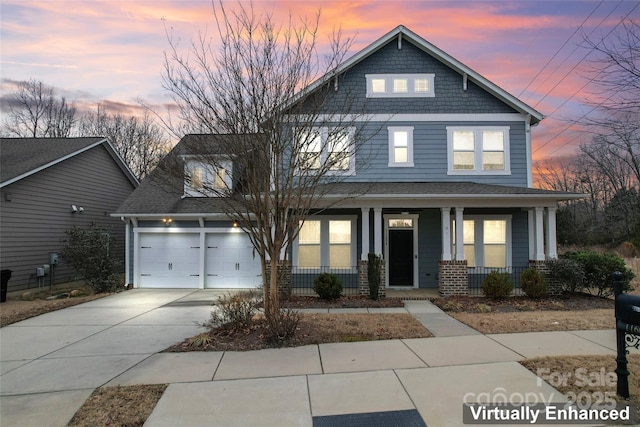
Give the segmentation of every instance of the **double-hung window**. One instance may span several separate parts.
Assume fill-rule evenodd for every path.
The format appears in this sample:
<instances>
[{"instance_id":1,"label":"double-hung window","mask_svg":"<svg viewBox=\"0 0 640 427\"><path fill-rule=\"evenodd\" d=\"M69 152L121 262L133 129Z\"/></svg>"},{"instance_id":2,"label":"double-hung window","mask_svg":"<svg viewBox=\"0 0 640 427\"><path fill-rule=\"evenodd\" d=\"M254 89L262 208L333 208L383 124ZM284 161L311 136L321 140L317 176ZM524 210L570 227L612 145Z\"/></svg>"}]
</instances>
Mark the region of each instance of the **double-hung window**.
<instances>
[{"instance_id":1,"label":"double-hung window","mask_svg":"<svg viewBox=\"0 0 640 427\"><path fill-rule=\"evenodd\" d=\"M302 131L297 134L298 148L300 154L299 168L301 173L306 172L321 171L328 174L351 174L355 171L354 148L354 138L355 130L352 128L340 128L320 127Z\"/></svg>"},{"instance_id":2,"label":"double-hung window","mask_svg":"<svg viewBox=\"0 0 640 427\"><path fill-rule=\"evenodd\" d=\"M511 267L511 219L507 216L500 216L496 217L475 217L472 219L466 219L463 221L464 249L464 256L467 261L468 267L479 267L502 268ZM452 236L453 248L453 253L456 252L456 234L454 231ZM457 225L454 219L452 230L454 230Z\"/></svg>"},{"instance_id":3,"label":"double-hung window","mask_svg":"<svg viewBox=\"0 0 640 427\"><path fill-rule=\"evenodd\" d=\"M413 154L413 127L388 127L389 137L389 158L388 167L414 167Z\"/></svg>"},{"instance_id":4,"label":"double-hung window","mask_svg":"<svg viewBox=\"0 0 640 427\"><path fill-rule=\"evenodd\" d=\"M355 229L356 223L355 218L339 216L340 217L319 217L305 220L301 225L296 244L294 246L294 264L300 268L318 269L322 267L327 267L331 269L341 269L350 268L355 265Z\"/></svg>"},{"instance_id":5,"label":"double-hung window","mask_svg":"<svg viewBox=\"0 0 640 427\"><path fill-rule=\"evenodd\" d=\"M448 174L510 174L509 139L509 127L447 127L448 149Z\"/></svg>"}]
</instances>

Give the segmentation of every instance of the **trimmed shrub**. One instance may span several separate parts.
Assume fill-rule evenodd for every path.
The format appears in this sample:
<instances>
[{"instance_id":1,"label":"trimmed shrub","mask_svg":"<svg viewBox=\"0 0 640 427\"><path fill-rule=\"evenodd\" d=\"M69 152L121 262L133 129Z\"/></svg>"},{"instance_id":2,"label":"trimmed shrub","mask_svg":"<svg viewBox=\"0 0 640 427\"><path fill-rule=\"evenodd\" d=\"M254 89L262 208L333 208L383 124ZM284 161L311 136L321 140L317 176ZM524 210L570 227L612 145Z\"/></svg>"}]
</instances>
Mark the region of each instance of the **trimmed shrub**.
<instances>
[{"instance_id":1,"label":"trimmed shrub","mask_svg":"<svg viewBox=\"0 0 640 427\"><path fill-rule=\"evenodd\" d=\"M565 258L573 260L580 264L584 272L584 277L583 288L593 295L605 297L613 295L614 289L613 273L619 270L623 275L623 291L628 291L631 289L630 282L636 275L626 267L624 259L614 253L599 253L592 251L583 251L566 254Z\"/></svg>"},{"instance_id":2,"label":"trimmed shrub","mask_svg":"<svg viewBox=\"0 0 640 427\"><path fill-rule=\"evenodd\" d=\"M558 258L549 262L552 278L559 283L563 292L572 293L581 292L584 287L585 273L581 264L573 259L565 258Z\"/></svg>"},{"instance_id":3,"label":"trimmed shrub","mask_svg":"<svg viewBox=\"0 0 640 427\"><path fill-rule=\"evenodd\" d=\"M493 271L487 275L482 284L482 289L485 296L495 300L504 299L510 296L512 291L513 287L509 274L496 271Z\"/></svg>"},{"instance_id":4,"label":"trimmed shrub","mask_svg":"<svg viewBox=\"0 0 640 427\"><path fill-rule=\"evenodd\" d=\"M378 300L379 296L379 291L381 280L382 261L382 257L374 253L368 253L368 274L369 294L369 298L373 300Z\"/></svg>"},{"instance_id":5,"label":"trimmed shrub","mask_svg":"<svg viewBox=\"0 0 640 427\"><path fill-rule=\"evenodd\" d=\"M340 279L334 274L328 273L321 273L314 281L314 285L313 289L319 296L321 298L325 300L333 300L339 298L342 292L342 283Z\"/></svg>"},{"instance_id":6,"label":"trimmed shrub","mask_svg":"<svg viewBox=\"0 0 640 427\"><path fill-rule=\"evenodd\" d=\"M533 298L540 298L546 296L548 292L548 288L545 279L544 275L537 270L533 269L527 269L522 272L520 279L520 284L523 291L528 297Z\"/></svg>"}]
</instances>

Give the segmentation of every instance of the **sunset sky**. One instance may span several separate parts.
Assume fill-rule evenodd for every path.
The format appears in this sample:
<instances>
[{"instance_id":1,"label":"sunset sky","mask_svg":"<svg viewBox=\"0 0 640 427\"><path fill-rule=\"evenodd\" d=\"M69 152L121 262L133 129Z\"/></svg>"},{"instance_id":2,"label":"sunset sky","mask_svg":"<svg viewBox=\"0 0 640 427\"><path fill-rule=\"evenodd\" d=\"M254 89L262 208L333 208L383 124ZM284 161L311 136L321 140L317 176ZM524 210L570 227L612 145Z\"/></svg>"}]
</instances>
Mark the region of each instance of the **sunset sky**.
<instances>
[{"instance_id":1,"label":"sunset sky","mask_svg":"<svg viewBox=\"0 0 640 427\"><path fill-rule=\"evenodd\" d=\"M570 154L581 141L580 134L571 129L568 121L589 113L590 109L582 102L591 97L586 70L593 57L581 44L584 34L594 39L605 37L626 17L640 19L640 2L636 1L403 1L309 1L254 1L255 10L273 13L277 20L284 22L290 17L311 17L321 9L321 41L324 45L334 28L340 27L345 35L357 38L351 53L355 53L400 24L404 25L547 116L533 131L534 160ZM167 30L185 46L208 26L210 35L215 36L211 1L113 0L109 1L43 0L0 0L0 96L5 97L14 90L16 81L34 78L52 86L69 100L75 100L80 112L101 102L114 112L140 114L139 99L161 111L172 100L162 87L163 53L168 49Z\"/></svg>"}]
</instances>

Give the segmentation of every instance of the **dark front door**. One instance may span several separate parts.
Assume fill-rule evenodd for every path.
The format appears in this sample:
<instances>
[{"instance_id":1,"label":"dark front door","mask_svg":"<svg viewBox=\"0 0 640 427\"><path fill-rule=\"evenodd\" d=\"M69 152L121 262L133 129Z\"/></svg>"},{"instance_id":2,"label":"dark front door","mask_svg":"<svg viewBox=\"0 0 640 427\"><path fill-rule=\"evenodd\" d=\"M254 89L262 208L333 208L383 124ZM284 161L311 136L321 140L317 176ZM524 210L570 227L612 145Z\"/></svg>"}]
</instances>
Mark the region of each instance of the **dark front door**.
<instances>
[{"instance_id":1,"label":"dark front door","mask_svg":"<svg viewBox=\"0 0 640 427\"><path fill-rule=\"evenodd\" d=\"M413 286L414 259L413 254L414 250L413 229L389 229L389 249L388 253L389 265L389 287L404 286Z\"/></svg>"}]
</instances>

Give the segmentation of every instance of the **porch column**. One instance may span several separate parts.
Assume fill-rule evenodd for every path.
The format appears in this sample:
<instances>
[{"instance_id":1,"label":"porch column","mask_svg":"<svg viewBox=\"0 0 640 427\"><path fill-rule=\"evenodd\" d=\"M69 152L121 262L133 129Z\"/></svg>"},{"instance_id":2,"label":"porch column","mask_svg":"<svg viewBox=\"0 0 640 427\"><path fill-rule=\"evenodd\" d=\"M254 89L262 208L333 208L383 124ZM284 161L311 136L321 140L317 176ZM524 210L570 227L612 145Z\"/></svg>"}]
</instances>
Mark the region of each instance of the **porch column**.
<instances>
[{"instance_id":1,"label":"porch column","mask_svg":"<svg viewBox=\"0 0 640 427\"><path fill-rule=\"evenodd\" d=\"M447 207L445 208L441 208L441 220L442 242L442 255L441 260L446 261L452 260L451 247L451 241L450 220L451 208Z\"/></svg>"},{"instance_id":2,"label":"porch column","mask_svg":"<svg viewBox=\"0 0 640 427\"><path fill-rule=\"evenodd\" d=\"M535 224L534 209L527 209L528 219L528 231L529 253L529 260L535 260L535 242L536 238L535 231Z\"/></svg>"},{"instance_id":3,"label":"porch column","mask_svg":"<svg viewBox=\"0 0 640 427\"><path fill-rule=\"evenodd\" d=\"M557 207L548 207L547 210L546 238L547 244L547 249L546 253L548 259L557 259L557 249L556 226L556 215Z\"/></svg>"},{"instance_id":4,"label":"porch column","mask_svg":"<svg viewBox=\"0 0 640 427\"><path fill-rule=\"evenodd\" d=\"M374 252L379 255L383 255L382 244L382 208L374 208Z\"/></svg>"},{"instance_id":5,"label":"porch column","mask_svg":"<svg viewBox=\"0 0 640 427\"><path fill-rule=\"evenodd\" d=\"M535 207L535 229L536 233L535 244L535 260L540 261L545 261L544 246L543 219L544 207Z\"/></svg>"},{"instance_id":6,"label":"porch column","mask_svg":"<svg viewBox=\"0 0 640 427\"><path fill-rule=\"evenodd\" d=\"M456 250L455 259L460 261L465 259L464 252L464 223L463 214L464 208L456 207L455 210L455 215L456 227L455 232L456 240Z\"/></svg>"},{"instance_id":7,"label":"porch column","mask_svg":"<svg viewBox=\"0 0 640 427\"><path fill-rule=\"evenodd\" d=\"M362 251L361 254L361 260L368 260L368 254L370 250L370 241L369 237L370 233L370 223L369 219L370 215L370 208L361 208L362 213L361 236Z\"/></svg>"}]
</instances>

